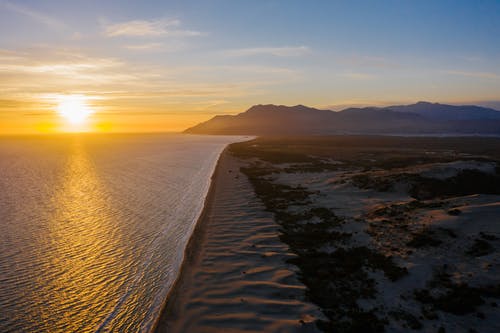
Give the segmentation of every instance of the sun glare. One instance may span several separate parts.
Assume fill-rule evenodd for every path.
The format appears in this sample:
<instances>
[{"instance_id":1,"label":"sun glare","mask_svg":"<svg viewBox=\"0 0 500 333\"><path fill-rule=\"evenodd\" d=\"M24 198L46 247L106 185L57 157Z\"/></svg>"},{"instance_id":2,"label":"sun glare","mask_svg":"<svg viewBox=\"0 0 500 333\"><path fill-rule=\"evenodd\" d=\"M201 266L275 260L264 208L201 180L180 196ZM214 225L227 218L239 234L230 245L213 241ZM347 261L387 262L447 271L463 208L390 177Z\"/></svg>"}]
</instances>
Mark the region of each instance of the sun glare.
<instances>
[{"instance_id":1,"label":"sun glare","mask_svg":"<svg viewBox=\"0 0 500 333\"><path fill-rule=\"evenodd\" d=\"M94 113L94 110L88 106L87 102L88 98L82 95L63 95L58 97L57 111L61 117L63 117L69 124L74 125L81 125L85 124L89 116Z\"/></svg>"}]
</instances>

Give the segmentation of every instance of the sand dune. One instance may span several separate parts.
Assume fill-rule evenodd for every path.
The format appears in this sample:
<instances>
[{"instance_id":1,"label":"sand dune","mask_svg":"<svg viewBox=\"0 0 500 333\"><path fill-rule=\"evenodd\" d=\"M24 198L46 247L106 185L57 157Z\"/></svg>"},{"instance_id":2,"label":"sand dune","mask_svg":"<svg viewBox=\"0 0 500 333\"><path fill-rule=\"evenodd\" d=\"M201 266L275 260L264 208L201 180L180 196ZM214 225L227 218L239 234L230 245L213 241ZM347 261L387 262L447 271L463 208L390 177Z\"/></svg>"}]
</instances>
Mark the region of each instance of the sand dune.
<instances>
[{"instance_id":1,"label":"sand dune","mask_svg":"<svg viewBox=\"0 0 500 333\"><path fill-rule=\"evenodd\" d=\"M337 332L406 332L410 330L433 332L498 332L500 328L497 320L500 270L500 225L498 221L500 205L500 172L498 159L486 156L483 146L472 145L476 139L415 139L412 148L399 149L404 138L376 138L368 148L358 137L325 138L308 139L259 138L250 142L234 144L221 157L204 214L191 241L183 273L167 305L157 332ZM457 140L469 147L467 152L450 150Z\"/></svg>"},{"instance_id":2,"label":"sand dune","mask_svg":"<svg viewBox=\"0 0 500 333\"><path fill-rule=\"evenodd\" d=\"M226 151L220 159L215 178L205 215L200 222L200 228L196 232L196 246L190 248L189 261L185 265L179 282L170 298L158 328L157 332L318 332L313 322L320 313L316 306L304 300L305 288L296 278L296 268L284 262L293 255L286 245L278 239L278 226L256 197L246 177L239 172L240 163Z\"/></svg>"}]
</instances>

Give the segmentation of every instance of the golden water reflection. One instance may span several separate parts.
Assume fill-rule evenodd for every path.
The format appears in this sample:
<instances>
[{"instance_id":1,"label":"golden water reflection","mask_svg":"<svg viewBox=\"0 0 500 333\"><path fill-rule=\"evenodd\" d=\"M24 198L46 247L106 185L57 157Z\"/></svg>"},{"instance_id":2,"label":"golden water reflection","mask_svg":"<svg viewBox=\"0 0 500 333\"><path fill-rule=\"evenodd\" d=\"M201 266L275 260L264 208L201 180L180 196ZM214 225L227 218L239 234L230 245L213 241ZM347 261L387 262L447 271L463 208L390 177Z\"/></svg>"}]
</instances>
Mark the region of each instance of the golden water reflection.
<instances>
[{"instance_id":1,"label":"golden water reflection","mask_svg":"<svg viewBox=\"0 0 500 333\"><path fill-rule=\"evenodd\" d=\"M84 144L77 138L73 138L72 151L67 160L64 173L61 178L61 182L55 194L51 199L51 205L54 209L49 225L49 237L47 247L50 251L47 261L50 265L51 277L40 277L39 285L44 285L44 291L40 293L42 296L39 316L50 331L68 332L73 331L95 331L105 319L106 314L112 313L118 299L128 265L121 241L120 227L116 222L111 200L96 174L94 167L86 152Z\"/></svg>"}]
</instances>

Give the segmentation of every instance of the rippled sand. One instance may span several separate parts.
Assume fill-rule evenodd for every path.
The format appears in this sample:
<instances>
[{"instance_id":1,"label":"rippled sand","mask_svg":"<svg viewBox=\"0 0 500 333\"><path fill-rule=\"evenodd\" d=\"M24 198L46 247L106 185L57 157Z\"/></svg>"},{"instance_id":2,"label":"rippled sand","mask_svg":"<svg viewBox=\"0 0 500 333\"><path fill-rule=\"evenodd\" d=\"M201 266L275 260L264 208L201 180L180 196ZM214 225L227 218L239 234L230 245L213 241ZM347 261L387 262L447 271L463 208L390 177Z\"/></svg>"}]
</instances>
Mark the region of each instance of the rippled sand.
<instances>
[{"instance_id":1,"label":"rippled sand","mask_svg":"<svg viewBox=\"0 0 500 333\"><path fill-rule=\"evenodd\" d=\"M184 266L182 275L171 296L156 332L317 332L313 320L320 315L316 307L304 300L304 287L297 279L294 266L286 264L285 260L293 256L286 245L278 239L278 228L270 213L266 212L256 197L250 184L245 176L239 172L240 163L228 153L224 152L221 157L211 193L207 203L206 210L190 247L188 260Z\"/></svg>"}]
</instances>

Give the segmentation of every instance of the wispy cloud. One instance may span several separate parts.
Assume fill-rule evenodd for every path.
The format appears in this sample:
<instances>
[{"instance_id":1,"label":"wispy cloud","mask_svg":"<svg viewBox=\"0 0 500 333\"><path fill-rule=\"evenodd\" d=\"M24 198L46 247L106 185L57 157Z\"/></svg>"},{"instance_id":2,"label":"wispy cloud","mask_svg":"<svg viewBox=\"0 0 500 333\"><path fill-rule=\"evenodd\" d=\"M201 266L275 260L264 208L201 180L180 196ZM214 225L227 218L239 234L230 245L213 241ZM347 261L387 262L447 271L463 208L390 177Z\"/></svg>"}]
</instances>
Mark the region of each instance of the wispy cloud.
<instances>
[{"instance_id":1,"label":"wispy cloud","mask_svg":"<svg viewBox=\"0 0 500 333\"><path fill-rule=\"evenodd\" d=\"M230 50L226 51L227 55L236 57L241 56L269 55L280 57L291 57L302 56L307 54L311 52L310 48L306 46L286 46L282 47L266 47L246 48Z\"/></svg>"},{"instance_id":2,"label":"wispy cloud","mask_svg":"<svg viewBox=\"0 0 500 333\"><path fill-rule=\"evenodd\" d=\"M203 100L192 104L197 105L193 108L198 111L208 110L209 109L219 107L223 105L231 103L230 102L230 101L222 99L218 100Z\"/></svg>"},{"instance_id":3,"label":"wispy cloud","mask_svg":"<svg viewBox=\"0 0 500 333\"><path fill-rule=\"evenodd\" d=\"M448 71L444 71L446 74L462 76L489 79L499 79L500 75L495 73L490 72L470 71L449 70Z\"/></svg>"},{"instance_id":4,"label":"wispy cloud","mask_svg":"<svg viewBox=\"0 0 500 333\"><path fill-rule=\"evenodd\" d=\"M30 52L6 50L0 50L0 98L16 99L31 98L50 93L71 93L94 94L116 99L138 99L145 101L161 100L161 103L166 103L166 99L179 101L208 98L212 101L220 101L228 97L245 95L256 86L253 76L257 75L253 67L242 73L245 68L215 68L211 65L204 68L172 68L150 64L128 62L114 58L95 57L80 53L76 50L51 48L47 46ZM269 67L261 71L266 74L264 84L271 84L273 78L288 77L284 69L275 72ZM216 73L224 72L228 77L219 80ZM241 79L244 75L247 79ZM43 86L38 82L44 82Z\"/></svg>"},{"instance_id":5,"label":"wispy cloud","mask_svg":"<svg viewBox=\"0 0 500 333\"><path fill-rule=\"evenodd\" d=\"M3 7L11 11L28 17L46 26L57 29L65 28L67 26L63 22L44 13L40 12L19 4L6 1L0 1L0 7Z\"/></svg>"},{"instance_id":6,"label":"wispy cloud","mask_svg":"<svg viewBox=\"0 0 500 333\"><path fill-rule=\"evenodd\" d=\"M93 57L70 52L66 50L61 51L48 48L36 48L36 52L17 52L13 51L9 54L4 55L0 53L0 95L35 94L41 91L49 92L54 91L58 92L62 91L93 87L100 87L127 82L137 82L137 75L144 75L139 71L131 73L131 69L125 72L126 64L119 60L114 58ZM4 90L10 88L9 93Z\"/></svg>"},{"instance_id":7,"label":"wispy cloud","mask_svg":"<svg viewBox=\"0 0 500 333\"><path fill-rule=\"evenodd\" d=\"M0 49L0 99L18 100L45 101L50 94L81 94L102 97L93 101L104 112L125 113L134 111L150 113L156 111L164 113L167 105L170 109L189 110L196 112L208 112L216 108L228 109L233 101L266 95L272 86L280 85L298 80L302 74L296 70L280 66L232 65L204 65L171 67L153 63L110 57L99 57L93 54L88 54L80 48L58 48L53 44L17 50ZM153 40L151 44L136 42L140 49L159 47L170 48L170 43L163 42L164 46L156 45ZM46 112L53 112L49 104ZM40 109L33 108L37 113Z\"/></svg>"},{"instance_id":8,"label":"wispy cloud","mask_svg":"<svg viewBox=\"0 0 500 333\"><path fill-rule=\"evenodd\" d=\"M130 50L145 51L155 50L162 49L164 45L163 43L155 42L155 43L135 44L131 45L127 45L123 46L125 48Z\"/></svg>"},{"instance_id":9,"label":"wispy cloud","mask_svg":"<svg viewBox=\"0 0 500 333\"><path fill-rule=\"evenodd\" d=\"M104 24L104 32L105 36L110 37L128 36L129 37L139 37L170 36L199 36L203 34L200 31L180 29L181 22L176 19L157 19L155 20L134 20L111 24Z\"/></svg>"},{"instance_id":10,"label":"wispy cloud","mask_svg":"<svg viewBox=\"0 0 500 333\"><path fill-rule=\"evenodd\" d=\"M49 73L61 76L71 76L90 71L99 71L104 69L123 65L124 64L115 59L107 58L101 58L75 59L72 61L65 60L44 62L31 59L27 57L23 57L11 58L10 62L7 58L3 58L0 54L0 59L4 61L0 66L0 73Z\"/></svg>"}]
</instances>

